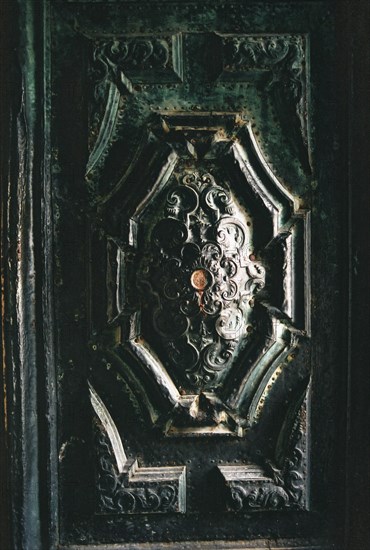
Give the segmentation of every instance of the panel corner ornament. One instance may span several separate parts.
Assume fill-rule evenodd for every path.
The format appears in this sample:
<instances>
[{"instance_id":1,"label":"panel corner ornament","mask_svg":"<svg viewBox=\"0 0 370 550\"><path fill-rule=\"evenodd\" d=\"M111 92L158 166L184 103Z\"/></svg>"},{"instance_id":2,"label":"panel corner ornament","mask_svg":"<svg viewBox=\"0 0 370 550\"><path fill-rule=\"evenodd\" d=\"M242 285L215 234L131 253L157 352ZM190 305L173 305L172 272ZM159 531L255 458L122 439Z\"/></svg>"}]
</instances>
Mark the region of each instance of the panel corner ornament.
<instances>
[{"instance_id":1,"label":"panel corner ornament","mask_svg":"<svg viewBox=\"0 0 370 550\"><path fill-rule=\"evenodd\" d=\"M184 370L187 381L192 388L209 390L217 386L235 359L241 346L245 343L253 329L253 319L252 296L265 285L265 271L263 266L250 255L251 233L247 215L233 198L227 185L218 183L210 173L193 171L181 176L178 182L169 188L162 217L151 230L150 249L144 256L143 267L144 277L156 298L156 306L153 306L152 323L175 368Z\"/></svg>"},{"instance_id":2,"label":"panel corner ornament","mask_svg":"<svg viewBox=\"0 0 370 550\"><path fill-rule=\"evenodd\" d=\"M180 466L140 467L137 459L128 459L122 444L121 438L110 414L94 388L90 384L90 400L95 413L93 421L93 430L95 442L97 482L96 486L97 502L97 513L102 514L150 514L185 513L186 509L186 466Z\"/></svg>"},{"instance_id":3,"label":"panel corner ornament","mask_svg":"<svg viewBox=\"0 0 370 550\"><path fill-rule=\"evenodd\" d=\"M263 466L254 465L230 466L217 466L222 478L228 495L227 502L227 510L236 512L243 510L253 511L264 510L284 510L289 509L306 510L308 505L307 494L307 417L306 402L303 402L289 431L289 442L288 447L279 467L275 461L265 459Z\"/></svg>"}]
</instances>

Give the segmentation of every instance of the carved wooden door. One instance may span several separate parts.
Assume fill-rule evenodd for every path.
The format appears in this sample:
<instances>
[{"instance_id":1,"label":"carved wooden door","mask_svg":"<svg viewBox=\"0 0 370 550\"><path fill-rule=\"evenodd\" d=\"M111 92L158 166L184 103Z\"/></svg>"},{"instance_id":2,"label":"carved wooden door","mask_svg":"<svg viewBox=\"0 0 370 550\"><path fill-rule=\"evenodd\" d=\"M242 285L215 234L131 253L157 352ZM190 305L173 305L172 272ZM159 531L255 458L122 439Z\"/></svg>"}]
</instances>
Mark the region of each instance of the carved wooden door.
<instances>
[{"instance_id":1,"label":"carved wooden door","mask_svg":"<svg viewBox=\"0 0 370 550\"><path fill-rule=\"evenodd\" d=\"M280 548L327 548L336 542L332 522L341 515L340 489L333 484L337 470L335 419L336 365L341 364L337 318L342 314L339 290L339 199L336 195L333 56L333 15L328 2L132 2L55 2L45 5L45 96L46 170L50 170L50 215L52 260L46 271L52 305L57 419L51 436L53 489L53 511L59 502L59 536L63 549L77 544L127 544L129 548L142 548L143 542L177 541L179 548L192 548L207 540L228 548L275 544Z\"/></svg>"}]
</instances>

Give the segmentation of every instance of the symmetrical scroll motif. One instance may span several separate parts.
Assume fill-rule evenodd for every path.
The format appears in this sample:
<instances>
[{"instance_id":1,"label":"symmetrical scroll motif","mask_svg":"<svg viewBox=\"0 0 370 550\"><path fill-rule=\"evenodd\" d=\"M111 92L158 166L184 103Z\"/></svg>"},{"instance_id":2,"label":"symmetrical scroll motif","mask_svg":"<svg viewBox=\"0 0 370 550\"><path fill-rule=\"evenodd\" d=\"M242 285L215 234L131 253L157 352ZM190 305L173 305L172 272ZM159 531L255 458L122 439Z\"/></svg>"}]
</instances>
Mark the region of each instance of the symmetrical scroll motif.
<instances>
[{"instance_id":1,"label":"symmetrical scroll motif","mask_svg":"<svg viewBox=\"0 0 370 550\"><path fill-rule=\"evenodd\" d=\"M123 364L133 390L141 396L152 421L169 436L230 434L242 437L248 428L270 408L270 393L275 390L279 399L288 391L278 373L306 334L305 297L304 293L306 257L304 245L307 228L305 211L297 211L295 201L274 176L261 155L250 124L245 125L234 116L204 113L196 117L182 114L162 115L153 122L150 137L150 156L143 150L137 160L139 168L131 180L136 186L124 209L113 197L104 207L105 224L115 224L116 235L109 234L113 254L108 254L106 319L109 325L103 337L96 338L96 346L114 346L114 354ZM105 324L105 313L97 320ZM203 148L206 135L208 148Z\"/></svg>"},{"instance_id":2,"label":"symmetrical scroll motif","mask_svg":"<svg viewBox=\"0 0 370 550\"><path fill-rule=\"evenodd\" d=\"M145 262L143 270L150 285L157 298L158 306L153 312L153 326L162 339L165 348L175 367L184 371L192 387L209 389L215 387L233 361L239 348L253 330L253 311L250 304L251 297L264 285L264 269L261 264L248 256L248 246L251 237L247 215L235 201L226 184L217 184L212 174L192 172L182 177L182 181L168 192L164 216L154 227L151 234L152 253L148 254L149 262Z\"/></svg>"},{"instance_id":3,"label":"symmetrical scroll motif","mask_svg":"<svg viewBox=\"0 0 370 550\"><path fill-rule=\"evenodd\" d=\"M181 38L176 35L172 36L141 37L137 36L127 38L116 38L112 40L99 42L94 51L94 58L100 65L101 75L100 82L107 79L114 82L121 88L125 88L132 92L130 81L146 83L177 80L181 72Z\"/></svg>"},{"instance_id":4,"label":"symmetrical scroll motif","mask_svg":"<svg viewBox=\"0 0 370 550\"><path fill-rule=\"evenodd\" d=\"M95 52L96 57L111 67L116 67L124 71L129 70L133 71L160 68L165 68L169 62L170 48L168 41L158 38L133 38L126 40L115 40L104 43L97 48Z\"/></svg>"},{"instance_id":5,"label":"symmetrical scroll motif","mask_svg":"<svg viewBox=\"0 0 370 550\"><path fill-rule=\"evenodd\" d=\"M255 69L262 70L278 69L282 67L283 60L285 68L291 71L292 73L300 69L304 58L303 47L303 39L300 35L282 36L256 36L234 35L235 36L223 37L224 51L224 70L229 72L246 71Z\"/></svg>"}]
</instances>

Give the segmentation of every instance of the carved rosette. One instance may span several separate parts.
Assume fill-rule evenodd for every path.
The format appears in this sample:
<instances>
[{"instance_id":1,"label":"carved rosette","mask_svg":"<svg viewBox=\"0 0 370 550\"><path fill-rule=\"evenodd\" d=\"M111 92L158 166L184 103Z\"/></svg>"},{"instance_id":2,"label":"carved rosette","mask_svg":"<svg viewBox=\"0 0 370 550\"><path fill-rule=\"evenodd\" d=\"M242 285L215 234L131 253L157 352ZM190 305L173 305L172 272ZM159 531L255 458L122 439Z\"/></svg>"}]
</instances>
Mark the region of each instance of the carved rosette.
<instances>
[{"instance_id":1,"label":"carved rosette","mask_svg":"<svg viewBox=\"0 0 370 550\"><path fill-rule=\"evenodd\" d=\"M217 183L212 175L193 172L182 176L181 182L169 190L162 217L152 229L150 247L142 266L144 276L156 298L152 313L152 326L160 337L174 368L183 371L192 388L209 389L216 387L233 362L239 350L253 331L253 312L250 299L264 285L265 271L261 264L247 255L251 237L247 215L233 198L227 185Z\"/></svg>"}]
</instances>

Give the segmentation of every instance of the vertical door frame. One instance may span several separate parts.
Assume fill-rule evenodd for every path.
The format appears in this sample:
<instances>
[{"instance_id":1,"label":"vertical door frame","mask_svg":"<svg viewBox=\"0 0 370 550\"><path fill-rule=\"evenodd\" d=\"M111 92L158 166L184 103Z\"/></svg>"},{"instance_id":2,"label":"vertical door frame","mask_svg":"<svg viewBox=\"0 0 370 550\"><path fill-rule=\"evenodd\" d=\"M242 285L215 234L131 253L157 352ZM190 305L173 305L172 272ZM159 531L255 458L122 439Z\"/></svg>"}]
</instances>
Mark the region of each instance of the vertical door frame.
<instances>
[{"instance_id":1,"label":"vertical door frame","mask_svg":"<svg viewBox=\"0 0 370 550\"><path fill-rule=\"evenodd\" d=\"M348 340L347 405L346 412L347 444L346 483L347 490L346 509L346 549L353 550L365 548L370 539L370 469L369 465L370 447L370 411L369 400L370 376L369 362L370 352L370 248L369 244L370 224L370 201L369 184L370 162L370 112L369 107L370 87L370 45L368 33L370 18L370 3L363 0L356 3L349 1L341 2L339 31L344 32L340 42L340 49L347 58L343 77L346 87L344 97L345 119L342 138L347 183L348 209L347 257L348 265ZM338 63L338 76L343 72Z\"/></svg>"}]
</instances>

